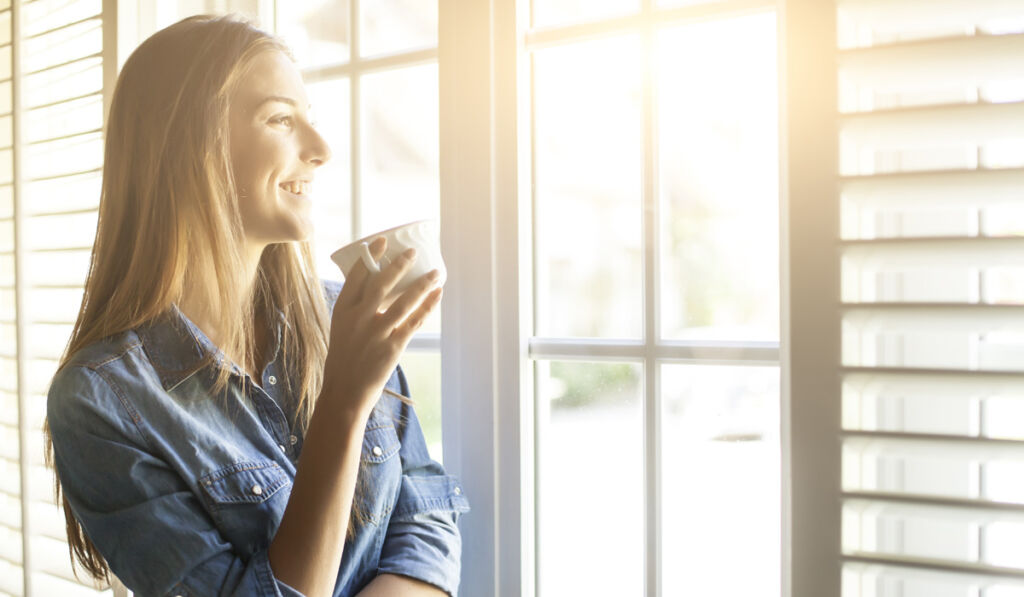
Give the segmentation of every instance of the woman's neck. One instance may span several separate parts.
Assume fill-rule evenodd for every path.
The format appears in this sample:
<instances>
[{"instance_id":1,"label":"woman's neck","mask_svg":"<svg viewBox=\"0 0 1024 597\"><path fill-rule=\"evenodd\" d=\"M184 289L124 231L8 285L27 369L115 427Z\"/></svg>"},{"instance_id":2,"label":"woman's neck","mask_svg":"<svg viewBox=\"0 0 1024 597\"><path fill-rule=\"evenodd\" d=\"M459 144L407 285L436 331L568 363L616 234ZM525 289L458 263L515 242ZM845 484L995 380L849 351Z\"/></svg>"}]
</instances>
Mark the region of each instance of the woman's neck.
<instances>
[{"instance_id":1,"label":"woman's neck","mask_svg":"<svg viewBox=\"0 0 1024 597\"><path fill-rule=\"evenodd\" d=\"M186 287L178 306L188 319L202 331L214 345L223 350L225 341L223 325L225 314L236 310L220 303L212 304L206 298L207 294L200 291L199 284L215 284L215 282L204 282L201 277L194 277L192 283ZM263 247L249 247L246 252L243 273L240 279L245 285L242 296L250 296L255 282ZM253 326L257 351L257 361L263 360L261 353L266 337L265 314L253 313ZM247 368L251 376L254 368L262 366L251 363L244 365L242 355L227 355L237 363ZM257 371L254 379L259 379Z\"/></svg>"}]
</instances>

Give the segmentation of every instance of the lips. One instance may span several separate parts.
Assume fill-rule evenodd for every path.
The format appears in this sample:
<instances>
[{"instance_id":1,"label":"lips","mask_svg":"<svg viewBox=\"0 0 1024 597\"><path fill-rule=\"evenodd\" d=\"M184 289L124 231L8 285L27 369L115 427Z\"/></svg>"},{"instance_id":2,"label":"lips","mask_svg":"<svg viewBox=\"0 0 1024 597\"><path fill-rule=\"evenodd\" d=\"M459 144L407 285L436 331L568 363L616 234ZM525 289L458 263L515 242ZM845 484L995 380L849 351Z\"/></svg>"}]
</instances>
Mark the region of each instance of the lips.
<instances>
[{"instance_id":1,"label":"lips","mask_svg":"<svg viewBox=\"0 0 1024 597\"><path fill-rule=\"evenodd\" d=\"M309 194L311 190L311 182L304 180L298 180L296 181L288 181L280 183L279 187L287 192L295 195L304 196Z\"/></svg>"}]
</instances>

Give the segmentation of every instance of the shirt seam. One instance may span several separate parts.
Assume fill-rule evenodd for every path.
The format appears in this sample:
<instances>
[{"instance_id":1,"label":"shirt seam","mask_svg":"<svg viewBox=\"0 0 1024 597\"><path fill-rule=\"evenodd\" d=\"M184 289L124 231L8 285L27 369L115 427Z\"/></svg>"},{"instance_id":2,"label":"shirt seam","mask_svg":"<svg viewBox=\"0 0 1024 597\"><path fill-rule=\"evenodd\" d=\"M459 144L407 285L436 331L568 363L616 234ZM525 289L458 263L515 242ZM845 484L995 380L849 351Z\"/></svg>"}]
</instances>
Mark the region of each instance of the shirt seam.
<instances>
[{"instance_id":1,"label":"shirt seam","mask_svg":"<svg viewBox=\"0 0 1024 597\"><path fill-rule=\"evenodd\" d=\"M84 367L89 370L93 371L116 395L121 406L126 412L131 420L136 431L144 444L150 452L154 452L154 447L147 434L141 426L141 417L128 401L127 397L120 385L110 376L106 370L106 366L111 363L122 358L129 351L127 349L115 359L109 359L101 364L94 367ZM132 349L142 345L139 343L134 343Z\"/></svg>"}]
</instances>

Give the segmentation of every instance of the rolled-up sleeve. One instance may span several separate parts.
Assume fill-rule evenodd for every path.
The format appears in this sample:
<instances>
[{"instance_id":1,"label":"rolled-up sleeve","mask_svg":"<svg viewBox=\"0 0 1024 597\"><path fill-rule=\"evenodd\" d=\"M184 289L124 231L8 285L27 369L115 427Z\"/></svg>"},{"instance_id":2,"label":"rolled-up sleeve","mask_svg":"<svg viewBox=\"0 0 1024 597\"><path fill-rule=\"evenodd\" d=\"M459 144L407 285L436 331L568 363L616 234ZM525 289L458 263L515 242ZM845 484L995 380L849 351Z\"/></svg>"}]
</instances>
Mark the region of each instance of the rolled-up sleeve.
<instances>
[{"instance_id":1,"label":"rolled-up sleeve","mask_svg":"<svg viewBox=\"0 0 1024 597\"><path fill-rule=\"evenodd\" d=\"M390 520L381 552L378 572L408 576L434 585L455 597L459 587L461 564L461 536L457 525L460 515L469 511L469 504L457 479L447 474L441 465L430 459L421 427L413 408L407 404L402 404L398 431L401 445L399 453L402 464L402 477L399 495ZM409 395L406 381L400 369L398 373L399 390L405 395Z\"/></svg>"},{"instance_id":2,"label":"rolled-up sleeve","mask_svg":"<svg viewBox=\"0 0 1024 597\"><path fill-rule=\"evenodd\" d=\"M84 366L68 366L55 377L48 395L47 418L53 442L55 467L65 495L89 539L102 553L114 573L138 595L241 595L293 597L302 595L274 577L265 548L244 559L233 552L231 544L223 538L195 494L175 471L155 455L138 426L138 415L101 372Z\"/></svg>"}]
</instances>

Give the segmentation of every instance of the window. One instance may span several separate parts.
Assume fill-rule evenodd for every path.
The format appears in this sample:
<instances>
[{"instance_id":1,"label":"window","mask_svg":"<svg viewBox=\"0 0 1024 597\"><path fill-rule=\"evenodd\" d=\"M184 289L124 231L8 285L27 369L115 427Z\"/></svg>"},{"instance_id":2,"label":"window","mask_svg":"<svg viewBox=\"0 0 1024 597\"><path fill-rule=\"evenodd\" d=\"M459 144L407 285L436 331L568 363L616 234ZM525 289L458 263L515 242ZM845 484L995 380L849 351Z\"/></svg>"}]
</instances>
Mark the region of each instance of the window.
<instances>
[{"instance_id":1,"label":"window","mask_svg":"<svg viewBox=\"0 0 1024 597\"><path fill-rule=\"evenodd\" d=\"M529 340L536 399L536 593L541 594L770 594L780 581L779 297L777 44L775 6L723 3L697 7L640 7L638 3L578 3L533 1L533 25L526 30L523 59L528 62L528 136L531 179L521 198L532 205L533 324ZM746 562L744 575L730 574L736 560ZM594 568L613 572L594 576Z\"/></svg>"}]
</instances>

